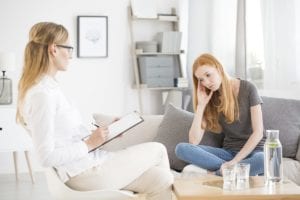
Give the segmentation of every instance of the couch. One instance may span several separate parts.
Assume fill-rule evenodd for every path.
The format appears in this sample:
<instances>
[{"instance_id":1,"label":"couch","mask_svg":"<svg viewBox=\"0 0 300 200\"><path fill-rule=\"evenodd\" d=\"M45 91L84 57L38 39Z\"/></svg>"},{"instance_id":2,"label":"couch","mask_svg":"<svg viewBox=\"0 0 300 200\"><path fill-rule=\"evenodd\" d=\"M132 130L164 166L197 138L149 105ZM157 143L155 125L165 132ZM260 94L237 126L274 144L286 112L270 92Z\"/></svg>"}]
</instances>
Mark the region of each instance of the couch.
<instances>
[{"instance_id":1,"label":"couch","mask_svg":"<svg viewBox=\"0 0 300 200\"><path fill-rule=\"evenodd\" d=\"M176 176L180 176L184 172L189 171L186 169L196 169L186 163L176 158L174 150L176 145L180 142L188 142L188 131L192 123L193 117L193 113L168 105L164 115L143 115L144 122L136 126L125 133L120 137L106 144L103 148L106 150L113 151L122 149L132 145L151 141L163 143L167 149L172 170ZM300 147L299 143L300 139L300 101L296 100L276 98L266 97L262 97L264 103L262 106L264 125L265 130L272 129L276 129L280 131L280 138L283 148L283 158L284 176L291 180L300 186ZM220 147L222 142L223 137L222 134L217 134L206 132L205 133L201 143L202 144ZM104 119L103 115L98 114L94 114L95 123L100 123L108 119ZM199 168L198 173L205 173L205 170Z\"/></svg>"}]
</instances>

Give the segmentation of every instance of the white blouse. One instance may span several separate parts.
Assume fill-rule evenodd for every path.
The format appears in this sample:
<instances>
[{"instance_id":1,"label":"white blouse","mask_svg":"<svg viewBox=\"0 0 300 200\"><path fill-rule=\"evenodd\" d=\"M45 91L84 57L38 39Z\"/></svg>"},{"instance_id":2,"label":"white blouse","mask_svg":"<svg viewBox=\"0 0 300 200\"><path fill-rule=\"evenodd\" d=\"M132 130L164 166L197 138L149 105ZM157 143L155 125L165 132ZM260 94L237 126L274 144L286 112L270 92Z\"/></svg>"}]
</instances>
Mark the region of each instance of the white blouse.
<instances>
[{"instance_id":1,"label":"white blouse","mask_svg":"<svg viewBox=\"0 0 300 200\"><path fill-rule=\"evenodd\" d=\"M84 136L91 134L89 130L83 126L79 113L67 100L63 94L58 84L54 78L45 75L39 83L31 88L28 92L25 98L23 110L23 114L26 125L32 137L36 155L43 167L55 167L61 179L65 182L69 180L69 178L77 175L86 170L102 163L109 155L108 151L98 150L88 153L88 146L81 140Z\"/></svg>"}]
</instances>

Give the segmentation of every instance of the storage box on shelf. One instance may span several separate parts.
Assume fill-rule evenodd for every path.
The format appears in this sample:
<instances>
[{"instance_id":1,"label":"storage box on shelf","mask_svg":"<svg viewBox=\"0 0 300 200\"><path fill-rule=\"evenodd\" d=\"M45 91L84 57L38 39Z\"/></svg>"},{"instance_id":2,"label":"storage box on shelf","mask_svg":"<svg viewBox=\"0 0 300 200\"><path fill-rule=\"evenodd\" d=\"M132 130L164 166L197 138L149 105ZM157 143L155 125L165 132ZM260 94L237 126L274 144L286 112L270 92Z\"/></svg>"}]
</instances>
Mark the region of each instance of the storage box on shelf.
<instances>
[{"instance_id":1,"label":"storage box on shelf","mask_svg":"<svg viewBox=\"0 0 300 200\"><path fill-rule=\"evenodd\" d=\"M179 65L179 61L178 61L177 57L167 55L165 56L144 56L138 57L138 61L140 73L141 81L142 84L147 84L149 88L150 87L173 87L174 85L174 79L178 77L180 73L178 65Z\"/></svg>"}]
</instances>

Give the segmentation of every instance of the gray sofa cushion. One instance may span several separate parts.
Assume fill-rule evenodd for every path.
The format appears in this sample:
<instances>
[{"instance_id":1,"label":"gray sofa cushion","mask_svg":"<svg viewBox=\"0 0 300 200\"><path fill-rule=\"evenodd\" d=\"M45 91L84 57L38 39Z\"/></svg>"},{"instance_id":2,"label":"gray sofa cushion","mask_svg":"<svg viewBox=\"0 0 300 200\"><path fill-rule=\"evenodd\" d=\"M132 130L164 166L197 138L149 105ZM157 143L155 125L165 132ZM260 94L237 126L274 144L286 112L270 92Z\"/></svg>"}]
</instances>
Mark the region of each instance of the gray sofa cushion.
<instances>
[{"instance_id":1,"label":"gray sofa cushion","mask_svg":"<svg viewBox=\"0 0 300 200\"><path fill-rule=\"evenodd\" d=\"M283 173L285 177L299 185L300 185L300 162L297 161L293 159L287 158L283 158Z\"/></svg>"},{"instance_id":2,"label":"gray sofa cushion","mask_svg":"<svg viewBox=\"0 0 300 200\"><path fill-rule=\"evenodd\" d=\"M300 101L296 100L276 98L266 97L262 97L264 103L262 107L264 126L265 130L272 129L276 129L280 131L280 140L282 144L283 148L283 156L286 157L295 158L298 148L298 143L300 135Z\"/></svg>"},{"instance_id":3,"label":"gray sofa cushion","mask_svg":"<svg viewBox=\"0 0 300 200\"><path fill-rule=\"evenodd\" d=\"M157 135L154 139L154 141L162 143L166 146L168 153L171 168L175 170L180 171L188 164L178 159L175 154L175 148L178 143L183 142L188 142L188 133L192 123L194 115L193 113L177 108L170 104L167 107L165 114L160 125L158 129ZM202 140L200 144L213 146L220 147L222 142L223 138L221 134L215 134L207 132L204 135Z\"/></svg>"}]
</instances>

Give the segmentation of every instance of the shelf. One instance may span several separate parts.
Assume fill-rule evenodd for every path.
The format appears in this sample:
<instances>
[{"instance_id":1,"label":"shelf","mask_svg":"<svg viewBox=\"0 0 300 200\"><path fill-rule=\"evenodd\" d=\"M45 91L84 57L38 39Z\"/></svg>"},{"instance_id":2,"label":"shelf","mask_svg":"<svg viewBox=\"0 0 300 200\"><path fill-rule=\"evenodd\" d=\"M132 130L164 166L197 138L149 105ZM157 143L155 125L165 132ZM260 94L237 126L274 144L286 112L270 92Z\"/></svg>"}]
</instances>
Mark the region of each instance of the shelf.
<instances>
[{"instance_id":1,"label":"shelf","mask_svg":"<svg viewBox=\"0 0 300 200\"><path fill-rule=\"evenodd\" d=\"M16 104L12 103L13 104L2 104L0 105L0 109L12 108L15 109L17 107Z\"/></svg>"},{"instance_id":2,"label":"shelf","mask_svg":"<svg viewBox=\"0 0 300 200\"><path fill-rule=\"evenodd\" d=\"M153 21L172 22L179 22L179 20L178 16L175 16L171 15L169 16L159 16L156 18L142 18L134 16L132 16L132 19L134 20L138 20Z\"/></svg>"},{"instance_id":3,"label":"shelf","mask_svg":"<svg viewBox=\"0 0 300 200\"><path fill-rule=\"evenodd\" d=\"M180 50L180 52L169 53L165 52L142 52L142 50L140 49L136 49L135 52L137 56L141 56L154 55L179 55L184 53L184 50Z\"/></svg>"},{"instance_id":4,"label":"shelf","mask_svg":"<svg viewBox=\"0 0 300 200\"><path fill-rule=\"evenodd\" d=\"M179 90L186 89L189 87L149 87L145 84L140 84L139 90L140 89L155 90ZM137 85L133 85L134 90L135 89L138 89Z\"/></svg>"}]
</instances>

